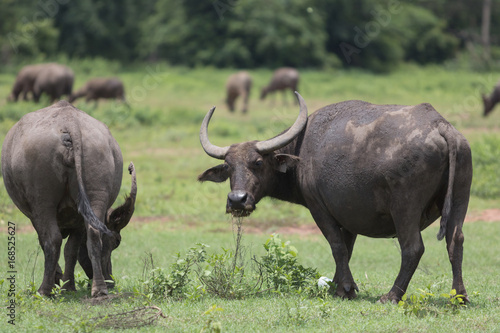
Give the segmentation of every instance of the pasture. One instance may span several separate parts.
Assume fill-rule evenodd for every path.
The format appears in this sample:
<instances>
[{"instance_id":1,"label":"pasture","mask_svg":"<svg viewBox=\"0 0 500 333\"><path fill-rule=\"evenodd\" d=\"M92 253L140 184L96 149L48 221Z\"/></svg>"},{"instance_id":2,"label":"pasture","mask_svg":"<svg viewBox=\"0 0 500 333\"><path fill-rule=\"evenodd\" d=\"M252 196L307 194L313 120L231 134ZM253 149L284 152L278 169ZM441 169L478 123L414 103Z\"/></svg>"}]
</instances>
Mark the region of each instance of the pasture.
<instances>
[{"instance_id":1,"label":"pasture","mask_svg":"<svg viewBox=\"0 0 500 333\"><path fill-rule=\"evenodd\" d=\"M16 223L16 330L31 331L35 328L50 332L105 331L94 318L132 310L146 305L159 307L166 317L140 329L147 332L207 332L221 330L226 332L355 331L495 331L500 325L500 287L496 280L500 274L499 242L500 214L494 215L500 208L500 110L496 110L487 118L483 118L480 93L490 93L500 73L475 73L454 68L405 66L390 74L378 75L356 70L302 71L298 89L306 102L310 113L325 105L350 99L358 99L381 104L407 104L430 103L467 137L471 144L475 169L465 235L463 275L471 302L466 308L454 308L439 295L451 293L452 276L445 243L436 241L437 222L422 232L426 251L407 291L422 301L409 307L415 314L406 313L402 306L375 303L392 286L400 265L399 245L392 239L358 238L350 266L360 291L356 300L346 301L319 293L309 294L306 289L287 292L262 292L229 299L216 296L204 290L193 271L189 277L194 279L178 297L148 297L147 281L153 276L152 267L167 270L198 243L208 244L207 254L222 253L235 247L234 221L224 213L229 184L198 183L197 175L220 162L205 155L199 143L198 134L201 121L211 106L217 106L209 131L212 142L220 146L248 140L264 140L277 134L292 124L299 113L291 94L287 93L287 104L283 104L281 94L259 101L260 88L267 84L271 74L270 70L252 70L253 84L247 115L241 113L238 101L235 113L229 113L225 104L224 84L231 71L208 68L191 69L157 64L123 68L114 63L80 61L68 64L75 70L75 89L81 87L90 77L116 75L123 80L130 109L115 101L101 101L97 107L80 100L75 105L107 124L121 147L125 166L133 160L137 171L138 190L136 211L128 227L123 230L121 246L113 253L113 271L117 284L113 292L117 297L92 305L83 272L77 264L79 290L73 294L56 292L55 299L40 298L32 293L42 283L43 255L30 222L12 203L4 188L0 185L0 246L3 250L3 273L7 272L7 222ZM333 277L335 265L328 245L305 208L265 198L252 215L244 219L242 241L246 262L250 265L252 256L262 257L265 253L263 245L272 233L278 233L283 241L289 241L298 251L297 261L305 267L313 267L323 276ZM9 128L24 114L42 107L31 102L8 104L4 101L16 76L14 71L0 74L0 137L2 141ZM2 276L0 290L3 305L8 301L9 281ZM125 171L121 192L125 195L130 190L130 178Z\"/></svg>"}]
</instances>

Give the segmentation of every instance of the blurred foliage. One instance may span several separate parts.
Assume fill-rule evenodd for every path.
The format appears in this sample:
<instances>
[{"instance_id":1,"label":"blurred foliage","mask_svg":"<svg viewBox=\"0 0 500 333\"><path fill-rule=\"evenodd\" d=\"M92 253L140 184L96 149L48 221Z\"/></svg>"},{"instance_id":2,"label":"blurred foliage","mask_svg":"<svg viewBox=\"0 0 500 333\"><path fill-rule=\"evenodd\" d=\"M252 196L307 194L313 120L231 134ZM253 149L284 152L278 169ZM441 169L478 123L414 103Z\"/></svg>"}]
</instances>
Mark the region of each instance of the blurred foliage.
<instances>
[{"instance_id":1,"label":"blurred foliage","mask_svg":"<svg viewBox=\"0 0 500 333\"><path fill-rule=\"evenodd\" d=\"M77 2L46 0L36 2L4 0L0 2L0 58L3 64L24 62L28 59L49 60L63 53L71 58L104 58L128 63L138 61L167 61L173 64L242 68L289 66L327 68L345 66L356 66L380 72L391 70L402 62L439 63L455 57L461 52L473 52L475 46L480 45L482 9L475 0L422 0L417 2L408 0L274 0L156 0L152 1L112 0L108 1L82 0ZM492 47L500 45L500 23L492 19L491 28ZM492 17L500 16L500 0L493 0ZM471 61L485 62L480 55L471 57Z\"/></svg>"},{"instance_id":2,"label":"blurred foliage","mask_svg":"<svg viewBox=\"0 0 500 333\"><path fill-rule=\"evenodd\" d=\"M470 194L483 198L496 198L500 197L500 189L498 185L500 182L500 163L499 159L500 153L500 137L493 135L487 135L478 140L471 143L471 148L473 153L472 157L473 161L474 175Z\"/></svg>"}]
</instances>

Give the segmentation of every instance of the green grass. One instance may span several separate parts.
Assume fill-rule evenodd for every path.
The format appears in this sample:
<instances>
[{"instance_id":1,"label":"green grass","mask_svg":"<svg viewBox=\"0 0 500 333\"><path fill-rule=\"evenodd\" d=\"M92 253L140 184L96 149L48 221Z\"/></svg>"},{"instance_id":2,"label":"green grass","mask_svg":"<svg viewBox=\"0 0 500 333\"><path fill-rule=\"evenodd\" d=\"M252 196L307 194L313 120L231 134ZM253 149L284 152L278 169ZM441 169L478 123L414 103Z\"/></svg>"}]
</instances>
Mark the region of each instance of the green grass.
<instances>
[{"instance_id":1,"label":"green grass","mask_svg":"<svg viewBox=\"0 0 500 333\"><path fill-rule=\"evenodd\" d=\"M197 175L220 162L206 156L199 144L198 133L202 118L212 105L218 106L210 128L211 141L221 146L246 140L267 139L293 123L299 111L288 94L288 105L283 105L281 95L265 102L258 99L260 88L266 84L271 74L268 70L251 71L254 81L248 114L229 113L224 103L224 83L231 70L173 68L166 65L138 65L132 68L98 62L95 67L84 61L71 64L76 72L76 90L90 77L116 75L123 79L131 110L111 101L101 101L97 108L79 100L76 105L107 124L121 147L125 164L133 160L137 170L138 196L135 214L130 224L124 231L121 245L113 254L113 269L120 292L130 292L140 287L147 252L153 255L155 266L166 268L172 263L176 252L183 252L198 242L211 245L210 251L233 247L230 218L224 213L229 184L197 183ZM169 317L143 331L201 331L209 319L220 323L224 331L419 331L496 330L499 324L499 287L496 280L500 273L500 264L494 250L498 242L497 224L480 222L465 225L464 279L473 303L466 309L454 314L418 318L402 314L397 306L376 304L376 299L391 288L400 266L399 252L394 240L358 238L350 268L360 289L359 297L353 301L311 299L297 294L260 296L231 301L205 296L198 300L161 300L153 302ZM299 89L311 112L327 104L349 99L359 99L382 104L411 104L429 102L458 128L471 142L475 167L473 189L469 211L473 213L486 209L500 207L498 172L500 110L494 111L489 118L483 119L479 93L489 93L500 73L477 73L433 67L407 66L389 75L377 75L361 71L302 71ZM86 331L85 320L103 313L113 313L151 303L140 296L112 301L116 308L105 305L90 306L83 297L90 295L84 288L75 295L65 295L64 301L38 299L28 296L26 291L33 278L37 288L41 282L43 258L30 222L13 205L4 188L0 184L0 229L5 230L7 221L15 221L19 229L16 246L17 254L19 301L17 329L30 332L34 326L49 331ZM286 226L305 226L314 224L308 210L302 207L264 198L253 215L243 221L246 228L244 240L254 254L261 255L269 234ZM427 250L410 285L409 293L417 293L431 285L435 294L450 293L452 277L444 242L435 241L437 228L432 226L422 233ZM304 235L298 233L282 236L298 248L300 261L304 266L317 268L321 274L331 277L334 273L334 262L326 240L320 234ZM8 96L16 71L0 74L0 141L20 116L43 106L25 102L7 104L2 96ZM125 195L130 190L130 177L124 176L121 193ZM0 248L6 249L7 235L0 237ZM223 309L204 315L215 304ZM4 300L6 290L4 281L1 293ZM446 307L438 302L434 306L442 310Z\"/></svg>"}]
</instances>

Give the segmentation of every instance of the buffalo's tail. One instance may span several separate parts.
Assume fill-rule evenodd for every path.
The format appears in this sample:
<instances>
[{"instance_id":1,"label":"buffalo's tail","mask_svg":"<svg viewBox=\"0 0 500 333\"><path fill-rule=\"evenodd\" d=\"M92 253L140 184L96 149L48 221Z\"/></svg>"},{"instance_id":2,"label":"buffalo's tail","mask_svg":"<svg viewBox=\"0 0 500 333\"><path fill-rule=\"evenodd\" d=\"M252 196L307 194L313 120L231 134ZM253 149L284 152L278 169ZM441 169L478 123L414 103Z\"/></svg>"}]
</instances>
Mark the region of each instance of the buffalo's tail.
<instances>
[{"instance_id":1,"label":"buffalo's tail","mask_svg":"<svg viewBox=\"0 0 500 333\"><path fill-rule=\"evenodd\" d=\"M82 171L82 139L81 132L78 126L70 123L68 126L67 133L69 136L72 143L73 153L78 186L78 191L77 204L78 212L90 226L104 233L109 233L109 231L105 224L96 216L92 208L84 187Z\"/></svg>"},{"instance_id":2,"label":"buffalo's tail","mask_svg":"<svg viewBox=\"0 0 500 333\"><path fill-rule=\"evenodd\" d=\"M455 177L456 164L457 154L457 143L454 137L449 135L449 128L445 123L441 123L439 127L439 131L446 141L448 145L449 163L448 184L443 207L441 216L440 227L437 237L438 240L442 240L445 236L447 224L450 216L452 205L453 192L453 188Z\"/></svg>"}]
</instances>

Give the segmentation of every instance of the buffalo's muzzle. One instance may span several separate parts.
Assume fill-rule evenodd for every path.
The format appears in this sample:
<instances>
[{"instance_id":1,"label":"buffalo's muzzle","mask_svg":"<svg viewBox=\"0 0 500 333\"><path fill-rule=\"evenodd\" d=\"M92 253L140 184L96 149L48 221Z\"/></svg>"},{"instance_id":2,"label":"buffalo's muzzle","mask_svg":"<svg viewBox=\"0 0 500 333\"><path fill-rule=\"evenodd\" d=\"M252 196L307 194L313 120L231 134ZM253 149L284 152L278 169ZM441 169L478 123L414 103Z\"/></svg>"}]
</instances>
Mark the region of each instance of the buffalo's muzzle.
<instances>
[{"instance_id":1,"label":"buffalo's muzzle","mask_svg":"<svg viewBox=\"0 0 500 333\"><path fill-rule=\"evenodd\" d=\"M226 212L231 214L235 216L248 216L255 208L253 203L253 199L245 191L237 190L229 193L228 195Z\"/></svg>"}]
</instances>

